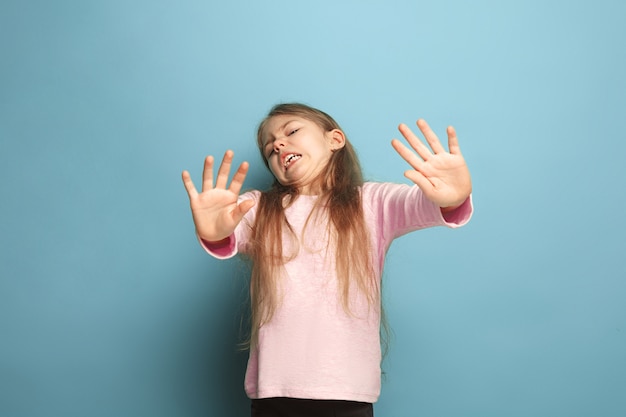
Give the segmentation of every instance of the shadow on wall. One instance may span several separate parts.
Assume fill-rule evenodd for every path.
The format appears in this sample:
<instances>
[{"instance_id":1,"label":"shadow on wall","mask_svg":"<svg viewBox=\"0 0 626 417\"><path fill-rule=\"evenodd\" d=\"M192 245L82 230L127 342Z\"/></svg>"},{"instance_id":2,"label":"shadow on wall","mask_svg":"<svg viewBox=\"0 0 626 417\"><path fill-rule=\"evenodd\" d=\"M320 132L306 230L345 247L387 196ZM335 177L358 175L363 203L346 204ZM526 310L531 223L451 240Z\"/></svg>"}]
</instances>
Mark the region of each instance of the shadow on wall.
<instances>
[{"instance_id":1,"label":"shadow on wall","mask_svg":"<svg viewBox=\"0 0 626 417\"><path fill-rule=\"evenodd\" d=\"M249 351L241 349L240 345L246 334L248 307L248 286L249 272L240 260L235 259L231 261L217 261L212 263L208 273L204 264L200 273L203 280L210 279L210 294L202 294L205 298L201 312L191 319L192 325L196 330L188 333L192 340L185 341L185 349L177 353L185 364L179 364L180 369L187 369L187 387L178 387L177 402L187 402L186 415L202 416L215 415L234 417L250 416L250 402L244 391L244 379Z\"/></svg>"},{"instance_id":2,"label":"shadow on wall","mask_svg":"<svg viewBox=\"0 0 626 417\"><path fill-rule=\"evenodd\" d=\"M250 416L250 401L244 391L244 379L249 352L241 348L241 343L247 333L247 320L249 299L247 295L248 279L247 272L236 271L234 281L245 287L244 290L235 290L230 295L229 302L223 304L232 308L231 312L225 306L226 316L233 319L223 320L225 343L219 345L221 352L212 362L215 370L208 369L208 373L212 386L221 387L221 392L215 407L211 407L211 412L215 409L221 410L221 414L236 417L240 416L245 417Z\"/></svg>"}]
</instances>

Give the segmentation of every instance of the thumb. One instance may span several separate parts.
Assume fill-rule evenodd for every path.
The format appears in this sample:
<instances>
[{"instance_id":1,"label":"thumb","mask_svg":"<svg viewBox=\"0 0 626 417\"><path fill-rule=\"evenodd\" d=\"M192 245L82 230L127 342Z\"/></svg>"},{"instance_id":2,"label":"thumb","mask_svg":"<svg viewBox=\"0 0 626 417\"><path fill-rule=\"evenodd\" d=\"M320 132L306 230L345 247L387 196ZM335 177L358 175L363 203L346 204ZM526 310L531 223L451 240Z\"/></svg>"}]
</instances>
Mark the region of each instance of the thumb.
<instances>
[{"instance_id":1,"label":"thumb","mask_svg":"<svg viewBox=\"0 0 626 417\"><path fill-rule=\"evenodd\" d=\"M233 213L233 220L235 220L238 224L241 220L250 209L255 205L255 201L250 199L246 200L245 200L238 204Z\"/></svg>"},{"instance_id":2,"label":"thumb","mask_svg":"<svg viewBox=\"0 0 626 417\"><path fill-rule=\"evenodd\" d=\"M423 191L427 190L432 188L432 184L423 174L416 170L407 170L403 173L405 177L410 180L418 186Z\"/></svg>"}]
</instances>

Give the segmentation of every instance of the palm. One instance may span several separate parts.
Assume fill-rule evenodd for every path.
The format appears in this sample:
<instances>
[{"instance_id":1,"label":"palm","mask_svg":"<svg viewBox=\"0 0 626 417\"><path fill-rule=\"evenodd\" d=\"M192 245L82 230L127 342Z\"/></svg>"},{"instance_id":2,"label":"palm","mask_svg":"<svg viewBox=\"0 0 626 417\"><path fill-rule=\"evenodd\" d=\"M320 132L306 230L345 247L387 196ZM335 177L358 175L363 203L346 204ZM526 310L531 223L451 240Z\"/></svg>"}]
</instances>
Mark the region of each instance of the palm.
<instances>
[{"instance_id":1,"label":"palm","mask_svg":"<svg viewBox=\"0 0 626 417\"><path fill-rule=\"evenodd\" d=\"M399 130L411 146L414 152L399 141L394 139L392 145L402 158L409 163L413 169L405 171L405 176L418 185L429 199L441 207L455 207L463 203L470 194L472 189L470 173L460 150L454 129L450 126L447 131L449 152L445 150L434 133L423 120L419 120L417 124L429 145L430 149L405 125L400 125Z\"/></svg>"},{"instance_id":2,"label":"palm","mask_svg":"<svg viewBox=\"0 0 626 417\"><path fill-rule=\"evenodd\" d=\"M232 151L227 151L218 171L217 179L213 185L213 156L206 157L203 174L202 191L197 191L187 171L183 171L183 181L189 197L192 214L197 233L200 237L208 241L218 241L227 237L232 233L247 211L254 205L253 201L248 200L238 203L239 194L248 170L248 164L244 162L240 166L234 176L229 187L227 187L228 179L233 156Z\"/></svg>"}]
</instances>

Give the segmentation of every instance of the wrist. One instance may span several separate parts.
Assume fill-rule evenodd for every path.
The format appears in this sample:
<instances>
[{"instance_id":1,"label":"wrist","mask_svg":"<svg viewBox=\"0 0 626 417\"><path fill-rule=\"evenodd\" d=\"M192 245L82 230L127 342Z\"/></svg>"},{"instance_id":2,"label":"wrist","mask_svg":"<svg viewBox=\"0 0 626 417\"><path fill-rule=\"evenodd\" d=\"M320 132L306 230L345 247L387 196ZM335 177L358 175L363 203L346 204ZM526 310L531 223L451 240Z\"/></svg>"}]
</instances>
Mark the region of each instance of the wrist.
<instances>
[{"instance_id":1,"label":"wrist","mask_svg":"<svg viewBox=\"0 0 626 417\"><path fill-rule=\"evenodd\" d=\"M468 196L459 202L454 204L444 206L440 206L440 211L445 214L453 211L464 205L470 197L471 196Z\"/></svg>"},{"instance_id":2,"label":"wrist","mask_svg":"<svg viewBox=\"0 0 626 417\"><path fill-rule=\"evenodd\" d=\"M228 236L221 238L213 236L211 237L207 237L202 235L196 231L196 233L200 240L207 243L208 244L217 246L219 245L226 244L230 241L230 236Z\"/></svg>"},{"instance_id":3,"label":"wrist","mask_svg":"<svg viewBox=\"0 0 626 417\"><path fill-rule=\"evenodd\" d=\"M455 210L461 206L462 204L462 203L460 204L451 206L441 207L440 208L441 212L444 213L448 213Z\"/></svg>"}]
</instances>

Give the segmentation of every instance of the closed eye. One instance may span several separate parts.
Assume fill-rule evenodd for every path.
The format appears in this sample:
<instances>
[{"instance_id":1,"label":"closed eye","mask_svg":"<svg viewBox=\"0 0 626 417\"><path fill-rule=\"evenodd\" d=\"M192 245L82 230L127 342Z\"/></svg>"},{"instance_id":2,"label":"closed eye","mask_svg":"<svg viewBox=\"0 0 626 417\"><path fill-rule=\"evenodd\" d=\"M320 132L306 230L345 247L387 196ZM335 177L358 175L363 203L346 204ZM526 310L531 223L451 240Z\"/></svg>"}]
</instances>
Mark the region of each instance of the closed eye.
<instances>
[{"instance_id":1,"label":"closed eye","mask_svg":"<svg viewBox=\"0 0 626 417\"><path fill-rule=\"evenodd\" d=\"M287 136L290 136L296 133L296 132L300 130L300 128L296 128L298 129L295 129L289 132Z\"/></svg>"}]
</instances>

